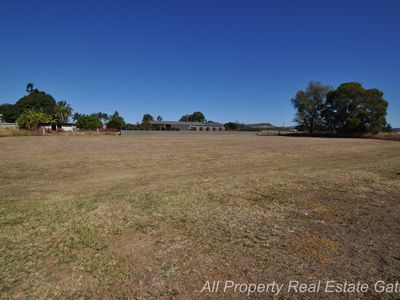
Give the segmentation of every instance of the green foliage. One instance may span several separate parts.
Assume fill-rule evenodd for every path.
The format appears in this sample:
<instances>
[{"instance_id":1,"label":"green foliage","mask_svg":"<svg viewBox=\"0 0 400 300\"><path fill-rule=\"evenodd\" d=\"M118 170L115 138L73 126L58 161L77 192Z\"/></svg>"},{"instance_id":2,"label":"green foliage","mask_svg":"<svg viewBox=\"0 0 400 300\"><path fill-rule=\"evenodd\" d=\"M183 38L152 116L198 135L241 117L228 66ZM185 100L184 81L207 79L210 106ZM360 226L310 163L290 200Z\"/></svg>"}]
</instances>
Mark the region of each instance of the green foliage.
<instances>
[{"instance_id":1,"label":"green foliage","mask_svg":"<svg viewBox=\"0 0 400 300\"><path fill-rule=\"evenodd\" d=\"M148 114L144 114L142 121L143 123L147 123L153 121L154 121L154 119L152 115L147 113Z\"/></svg>"},{"instance_id":2,"label":"green foliage","mask_svg":"<svg viewBox=\"0 0 400 300\"><path fill-rule=\"evenodd\" d=\"M99 118L98 114L94 114L96 113L90 115L75 113L73 116L74 121L76 122L76 126L81 129L94 129L99 128L103 126L103 124Z\"/></svg>"},{"instance_id":3,"label":"green foliage","mask_svg":"<svg viewBox=\"0 0 400 300\"><path fill-rule=\"evenodd\" d=\"M52 96L42 91L38 91L36 88L27 95L18 100L15 105L18 115L20 115L23 111L28 110L42 111L42 112L52 116L55 107L56 106L56 102Z\"/></svg>"},{"instance_id":4,"label":"green foliage","mask_svg":"<svg viewBox=\"0 0 400 300\"><path fill-rule=\"evenodd\" d=\"M99 112L95 114L97 115L97 116L100 121L104 124L105 124L110 120L110 116L106 113Z\"/></svg>"},{"instance_id":5,"label":"green foliage","mask_svg":"<svg viewBox=\"0 0 400 300\"><path fill-rule=\"evenodd\" d=\"M32 110L38 112L42 112L48 115L53 115L56 105L54 98L50 95L44 92L34 88L33 83L28 83L26 89L29 94L19 99L14 105L10 104L4 104L0 106L0 113L3 114L3 119L7 122L15 122L22 113L27 110Z\"/></svg>"},{"instance_id":6,"label":"green foliage","mask_svg":"<svg viewBox=\"0 0 400 300\"><path fill-rule=\"evenodd\" d=\"M230 131L240 130L246 127L246 125L242 123L236 122L229 122L224 124L225 130Z\"/></svg>"},{"instance_id":7,"label":"green foliage","mask_svg":"<svg viewBox=\"0 0 400 300\"><path fill-rule=\"evenodd\" d=\"M43 112L29 109L24 111L19 115L19 116L17 120L18 125L20 128L24 128L30 130L36 130L41 123L52 123L55 121L52 116Z\"/></svg>"},{"instance_id":8,"label":"green foliage","mask_svg":"<svg viewBox=\"0 0 400 300\"><path fill-rule=\"evenodd\" d=\"M154 119L152 115L147 113L148 114L144 114L142 121L142 126L140 126L144 129L150 129L152 126L151 122L155 120Z\"/></svg>"},{"instance_id":9,"label":"green foliage","mask_svg":"<svg viewBox=\"0 0 400 300\"><path fill-rule=\"evenodd\" d=\"M34 86L33 83L28 83L26 87L26 92L30 93L34 90Z\"/></svg>"},{"instance_id":10,"label":"green foliage","mask_svg":"<svg viewBox=\"0 0 400 300\"><path fill-rule=\"evenodd\" d=\"M163 119L159 114L157 117L157 121L162 121Z\"/></svg>"},{"instance_id":11,"label":"green foliage","mask_svg":"<svg viewBox=\"0 0 400 300\"><path fill-rule=\"evenodd\" d=\"M204 114L201 112L198 111L191 114L187 114L181 117L179 121L183 122L187 121L188 122L205 122L206 119L205 118Z\"/></svg>"},{"instance_id":12,"label":"green foliage","mask_svg":"<svg viewBox=\"0 0 400 300\"><path fill-rule=\"evenodd\" d=\"M179 120L181 122L188 122L189 120L189 114L185 114L187 115L183 115Z\"/></svg>"},{"instance_id":13,"label":"green foliage","mask_svg":"<svg viewBox=\"0 0 400 300\"><path fill-rule=\"evenodd\" d=\"M356 133L369 132L376 133L383 130L386 124L386 112L388 104L383 98L383 93L377 89L371 89L367 90L363 88L361 84L356 82L349 82L341 85L334 91L328 93L326 103L324 114L325 121L327 126L330 131L338 133Z\"/></svg>"},{"instance_id":14,"label":"green foliage","mask_svg":"<svg viewBox=\"0 0 400 300\"><path fill-rule=\"evenodd\" d=\"M70 104L66 104L68 103L65 101L58 101L56 104L55 108L54 106L54 115L58 122L62 124L68 123L68 119L72 114L72 108Z\"/></svg>"},{"instance_id":15,"label":"green foliage","mask_svg":"<svg viewBox=\"0 0 400 300\"><path fill-rule=\"evenodd\" d=\"M73 115L73 119L76 123L76 126L81 129L92 129L101 128L105 122L108 128L114 128L120 130L127 125L124 120L119 114L117 110L113 115L108 115L105 113L94 113L89 115L76 113Z\"/></svg>"},{"instance_id":16,"label":"green foliage","mask_svg":"<svg viewBox=\"0 0 400 300\"><path fill-rule=\"evenodd\" d=\"M227 122L229 123L225 123L224 126L226 131L261 131L261 129L250 126L243 123L235 122Z\"/></svg>"},{"instance_id":17,"label":"green foliage","mask_svg":"<svg viewBox=\"0 0 400 300\"><path fill-rule=\"evenodd\" d=\"M322 85L318 82L311 82L305 91L299 90L292 102L297 111L295 120L301 128L308 130L311 135L314 130L327 131L334 134L347 134L362 133L366 132L375 133L386 129L386 112L388 104L383 98L383 92L377 89L364 89L360 83L352 82L341 84L336 90L332 90L327 86Z\"/></svg>"},{"instance_id":18,"label":"green foliage","mask_svg":"<svg viewBox=\"0 0 400 300\"><path fill-rule=\"evenodd\" d=\"M303 126L311 135L315 129L323 129L323 120L322 113L324 109L327 95L332 89L329 86L323 85L319 82L310 82L306 90L299 90L296 95L292 100L292 104L296 110L296 115L295 120L298 124Z\"/></svg>"},{"instance_id":19,"label":"green foliage","mask_svg":"<svg viewBox=\"0 0 400 300\"><path fill-rule=\"evenodd\" d=\"M0 106L0 114L4 115L3 116L3 120L6 122L14 123L13 122L17 119L19 115L19 111L14 104L3 104L1 105Z\"/></svg>"},{"instance_id":20,"label":"green foliage","mask_svg":"<svg viewBox=\"0 0 400 300\"><path fill-rule=\"evenodd\" d=\"M107 124L107 127L110 128L114 128L120 130L124 127L126 126L126 124L123 118L119 115L118 111L115 111L113 115L109 116L109 120Z\"/></svg>"},{"instance_id":21,"label":"green foliage","mask_svg":"<svg viewBox=\"0 0 400 300\"><path fill-rule=\"evenodd\" d=\"M4 120L7 122L16 122L21 113L27 110L39 111L52 116L56 102L52 96L36 89L33 89L33 84L27 84L27 90L30 93L17 101L15 105L9 104L4 104L0 106L0 111L3 115Z\"/></svg>"}]
</instances>

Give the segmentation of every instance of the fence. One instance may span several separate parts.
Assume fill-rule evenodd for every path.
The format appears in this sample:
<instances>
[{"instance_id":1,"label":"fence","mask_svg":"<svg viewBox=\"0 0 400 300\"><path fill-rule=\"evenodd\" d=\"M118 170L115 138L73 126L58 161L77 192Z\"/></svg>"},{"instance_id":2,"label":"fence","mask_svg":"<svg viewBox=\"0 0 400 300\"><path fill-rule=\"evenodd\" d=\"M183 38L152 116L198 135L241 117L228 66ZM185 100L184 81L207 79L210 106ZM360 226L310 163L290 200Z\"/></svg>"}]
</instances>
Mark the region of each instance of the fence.
<instances>
[{"instance_id":1,"label":"fence","mask_svg":"<svg viewBox=\"0 0 400 300\"><path fill-rule=\"evenodd\" d=\"M256 133L257 132L245 131L191 131L187 130L183 131L170 131L150 130L121 130L121 135L175 135L222 135L243 134L248 134L255 135Z\"/></svg>"},{"instance_id":2,"label":"fence","mask_svg":"<svg viewBox=\"0 0 400 300\"><path fill-rule=\"evenodd\" d=\"M18 128L18 125L15 123L0 123L0 128Z\"/></svg>"}]
</instances>

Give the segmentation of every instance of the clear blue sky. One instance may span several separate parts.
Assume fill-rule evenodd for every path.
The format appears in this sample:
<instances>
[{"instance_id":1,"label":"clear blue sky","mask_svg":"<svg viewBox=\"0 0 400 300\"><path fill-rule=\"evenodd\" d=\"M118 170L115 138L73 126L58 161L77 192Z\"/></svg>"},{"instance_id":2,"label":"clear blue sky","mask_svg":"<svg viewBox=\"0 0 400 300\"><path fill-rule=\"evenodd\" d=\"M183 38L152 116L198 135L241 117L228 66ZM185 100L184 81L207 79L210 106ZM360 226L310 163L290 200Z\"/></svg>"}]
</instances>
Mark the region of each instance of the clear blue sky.
<instances>
[{"instance_id":1,"label":"clear blue sky","mask_svg":"<svg viewBox=\"0 0 400 300\"><path fill-rule=\"evenodd\" d=\"M145 113L162 116L166 119L174 120L187 113L199 110L205 113L207 119L216 121L271 122L277 125L291 124L294 112L289 101L297 90L305 87L310 80L317 80L335 87L345 81L359 81L367 88L380 88L389 102L388 120L395 128L400 126L400 1L354 1L306 1L243 1L195 0L173 1L164 0L120 1L10 1L1 2L0 15L0 103L13 103L25 94L25 84L32 81L36 87L71 103L75 111L83 113L119 111L127 121L136 122Z\"/></svg>"}]
</instances>

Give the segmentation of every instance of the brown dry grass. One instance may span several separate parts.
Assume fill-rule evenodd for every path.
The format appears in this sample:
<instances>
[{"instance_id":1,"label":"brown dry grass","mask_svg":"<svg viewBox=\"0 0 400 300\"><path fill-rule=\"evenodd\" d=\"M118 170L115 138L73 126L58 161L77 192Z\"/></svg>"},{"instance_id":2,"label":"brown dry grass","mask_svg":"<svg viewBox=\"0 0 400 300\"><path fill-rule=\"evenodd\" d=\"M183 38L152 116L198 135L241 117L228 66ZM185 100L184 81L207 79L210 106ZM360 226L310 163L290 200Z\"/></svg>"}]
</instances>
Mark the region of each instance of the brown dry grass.
<instances>
[{"instance_id":1,"label":"brown dry grass","mask_svg":"<svg viewBox=\"0 0 400 300\"><path fill-rule=\"evenodd\" d=\"M45 135L50 136L48 135L67 136L88 136L111 135L118 135L119 133L115 131L101 131L98 133L94 130L76 130L73 132L68 132L70 131L62 132L63 131L55 132L57 131L46 132ZM16 128L0 128L0 138L4 137L27 136L42 136L44 135L42 129L34 130L28 130Z\"/></svg>"},{"instance_id":2,"label":"brown dry grass","mask_svg":"<svg viewBox=\"0 0 400 300\"><path fill-rule=\"evenodd\" d=\"M279 137L262 137L251 134L237 134L172 135L164 134L148 136L51 136L0 138L0 298L122 299L165 298L193 299L208 296L199 292L205 281L230 279L240 282L288 281L294 279L309 280L396 280L400 271L399 251L400 175L399 142L362 139L334 139ZM217 299L241 296L218 294L212 296Z\"/></svg>"},{"instance_id":3,"label":"brown dry grass","mask_svg":"<svg viewBox=\"0 0 400 300\"><path fill-rule=\"evenodd\" d=\"M4 137L21 136L29 136L34 135L34 132L26 130L15 128L0 128L0 137Z\"/></svg>"},{"instance_id":4,"label":"brown dry grass","mask_svg":"<svg viewBox=\"0 0 400 300\"><path fill-rule=\"evenodd\" d=\"M400 132L387 132L383 133L384 132L369 136L369 138L372 138L386 140L391 140L400 141Z\"/></svg>"}]
</instances>

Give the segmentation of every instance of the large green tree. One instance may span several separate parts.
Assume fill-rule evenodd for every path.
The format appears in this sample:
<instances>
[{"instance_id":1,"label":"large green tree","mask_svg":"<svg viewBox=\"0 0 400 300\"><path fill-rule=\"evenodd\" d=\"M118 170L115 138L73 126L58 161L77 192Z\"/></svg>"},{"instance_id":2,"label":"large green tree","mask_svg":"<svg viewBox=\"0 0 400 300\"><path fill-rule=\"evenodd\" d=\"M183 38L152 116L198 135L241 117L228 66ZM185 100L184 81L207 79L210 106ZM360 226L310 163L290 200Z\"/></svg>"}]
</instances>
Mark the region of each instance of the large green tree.
<instances>
[{"instance_id":1,"label":"large green tree","mask_svg":"<svg viewBox=\"0 0 400 300\"><path fill-rule=\"evenodd\" d=\"M246 128L246 125L244 123L234 122L228 122L224 124L225 130L230 131L232 131L244 129Z\"/></svg>"},{"instance_id":2,"label":"large green tree","mask_svg":"<svg viewBox=\"0 0 400 300\"><path fill-rule=\"evenodd\" d=\"M179 121L184 122L205 122L206 119L203 113L199 111L195 112L191 113L193 114L187 114L181 117Z\"/></svg>"},{"instance_id":3,"label":"large green tree","mask_svg":"<svg viewBox=\"0 0 400 300\"><path fill-rule=\"evenodd\" d=\"M56 105L56 102L52 96L44 92L34 88L33 83L28 83L26 90L29 94L19 99L14 105L10 104L4 104L0 106L0 113L3 114L3 119L8 122L16 122L19 115L23 112L27 110L31 110L44 113L49 115L53 115L54 109Z\"/></svg>"},{"instance_id":4,"label":"large green tree","mask_svg":"<svg viewBox=\"0 0 400 300\"><path fill-rule=\"evenodd\" d=\"M154 117L151 114L147 113L143 115L142 122L142 127L145 129L150 129L152 126L151 122L154 121Z\"/></svg>"},{"instance_id":5,"label":"large green tree","mask_svg":"<svg viewBox=\"0 0 400 300\"><path fill-rule=\"evenodd\" d=\"M51 95L33 88L33 84L28 84L27 89L29 94L23 97L16 102L15 106L16 112L19 116L23 111L28 110L40 111L44 113L49 115L53 115L54 109L56 105L56 101Z\"/></svg>"},{"instance_id":6,"label":"large green tree","mask_svg":"<svg viewBox=\"0 0 400 300\"><path fill-rule=\"evenodd\" d=\"M371 132L375 133L384 130L386 123L386 118L388 103L383 97L383 92L377 89L364 89L360 83L355 82L343 83L335 90L328 93L326 103L326 108L324 112L324 118L328 127L332 132L341 133L354 133Z\"/></svg>"},{"instance_id":7,"label":"large green tree","mask_svg":"<svg viewBox=\"0 0 400 300\"><path fill-rule=\"evenodd\" d=\"M108 117L107 127L110 128L114 128L120 130L124 127L126 126L126 124L123 118L118 112L119 111L115 111L114 114Z\"/></svg>"},{"instance_id":8,"label":"large green tree","mask_svg":"<svg viewBox=\"0 0 400 300\"><path fill-rule=\"evenodd\" d=\"M148 114L144 114L142 120L143 123L154 121L154 118L151 114L147 113Z\"/></svg>"},{"instance_id":9,"label":"large green tree","mask_svg":"<svg viewBox=\"0 0 400 300\"><path fill-rule=\"evenodd\" d=\"M324 124L322 115L325 107L325 103L327 95L332 89L330 86L324 85L319 82L310 82L305 90L299 90L296 94L292 101L293 106L296 110L296 116L294 121L303 127L311 134L317 129L322 129Z\"/></svg>"}]
</instances>

